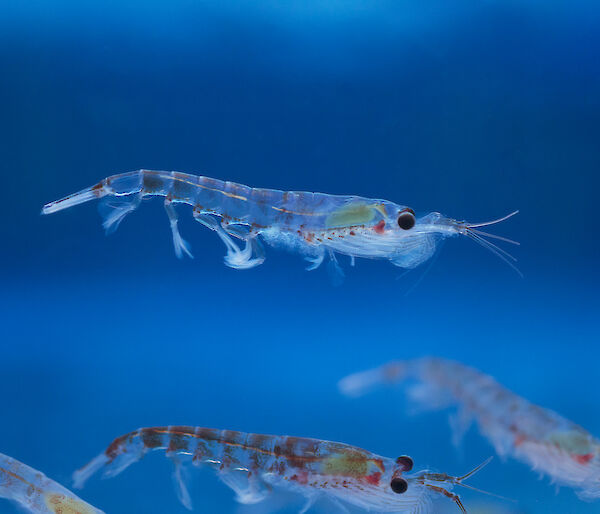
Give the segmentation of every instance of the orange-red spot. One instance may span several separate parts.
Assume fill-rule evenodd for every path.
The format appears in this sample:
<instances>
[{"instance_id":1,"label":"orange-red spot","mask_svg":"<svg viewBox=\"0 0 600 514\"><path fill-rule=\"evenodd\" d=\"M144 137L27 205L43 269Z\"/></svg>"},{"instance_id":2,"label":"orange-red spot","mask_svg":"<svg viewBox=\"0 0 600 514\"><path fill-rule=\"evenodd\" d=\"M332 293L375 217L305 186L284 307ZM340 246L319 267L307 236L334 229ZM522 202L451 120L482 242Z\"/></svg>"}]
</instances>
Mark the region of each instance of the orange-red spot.
<instances>
[{"instance_id":1,"label":"orange-red spot","mask_svg":"<svg viewBox=\"0 0 600 514\"><path fill-rule=\"evenodd\" d=\"M94 187L93 185L92 190L97 198L101 197L102 195L104 185L103 182L99 182Z\"/></svg>"},{"instance_id":2,"label":"orange-red spot","mask_svg":"<svg viewBox=\"0 0 600 514\"><path fill-rule=\"evenodd\" d=\"M308 473L305 471L299 474L295 474L290 477L290 480L295 481L300 484L305 485L308 483Z\"/></svg>"},{"instance_id":3,"label":"orange-red spot","mask_svg":"<svg viewBox=\"0 0 600 514\"><path fill-rule=\"evenodd\" d=\"M380 459L372 459L372 462L382 471L380 472L385 472L385 467L382 460Z\"/></svg>"},{"instance_id":4,"label":"orange-red spot","mask_svg":"<svg viewBox=\"0 0 600 514\"><path fill-rule=\"evenodd\" d=\"M526 441L526 437L525 436L521 434L517 434L516 436L515 434L514 444L517 448L519 446Z\"/></svg>"},{"instance_id":5,"label":"orange-red spot","mask_svg":"<svg viewBox=\"0 0 600 514\"><path fill-rule=\"evenodd\" d=\"M594 455L591 453L587 453L589 454L579 455L575 455L574 458L578 463L584 465L589 463L592 459Z\"/></svg>"},{"instance_id":6,"label":"orange-red spot","mask_svg":"<svg viewBox=\"0 0 600 514\"><path fill-rule=\"evenodd\" d=\"M382 220L376 224L373 228L375 232L379 234L383 234L385 230L385 222L386 221Z\"/></svg>"},{"instance_id":7,"label":"orange-red spot","mask_svg":"<svg viewBox=\"0 0 600 514\"><path fill-rule=\"evenodd\" d=\"M377 486L379 484L381 477L381 472L375 472L370 475L365 476L365 481L370 484Z\"/></svg>"},{"instance_id":8,"label":"orange-red spot","mask_svg":"<svg viewBox=\"0 0 600 514\"><path fill-rule=\"evenodd\" d=\"M127 439L132 434L126 434L115 439L108 447L105 451L106 456L112 461L115 458L122 452L123 446Z\"/></svg>"}]
</instances>

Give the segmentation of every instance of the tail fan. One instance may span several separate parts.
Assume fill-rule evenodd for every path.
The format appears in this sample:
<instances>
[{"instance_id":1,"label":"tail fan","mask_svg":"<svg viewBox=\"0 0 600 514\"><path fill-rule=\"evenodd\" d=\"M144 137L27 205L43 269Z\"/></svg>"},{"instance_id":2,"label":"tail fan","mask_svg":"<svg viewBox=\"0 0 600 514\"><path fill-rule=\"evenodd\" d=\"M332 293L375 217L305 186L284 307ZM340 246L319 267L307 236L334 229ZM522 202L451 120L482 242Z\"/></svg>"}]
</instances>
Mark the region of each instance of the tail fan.
<instances>
[{"instance_id":1,"label":"tail fan","mask_svg":"<svg viewBox=\"0 0 600 514\"><path fill-rule=\"evenodd\" d=\"M95 186L87 188L83 190L56 201L51 202L43 206L42 210L42 214L47 215L96 199L103 197L107 194L102 188L102 183L100 183Z\"/></svg>"},{"instance_id":2,"label":"tail fan","mask_svg":"<svg viewBox=\"0 0 600 514\"><path fill-rule=\"evenodd\" d=\"M109 463L109 459L104 452L95 458L86 465L73 473L73 482L74 488L79 489L83 488L88 479L98 471L102 468Z\"/></svg>"},{"instance_id":3,"label":"tail fan","mask_svg":"<svg viewBox=\"0 0 600 514\"><path fill-rule=\"evenodd\" d=\"M406 372L406 366L399 362L397 363L392 362L383 366L365 371L356 373L345 377L338 382L338 387L341 393L347 396L354 397L358 397L366 394L378 388L404 379Z\"/></svg>"},{"instance_id":4,"label":"tail fan","mask_svg":"<svg viewBox=\"0 0 600 514\"><path fill-rule=\"evenodd\" d=\"M83 487L88 479L97 472L102 470L102 478L110 478L119 474L132 464L140 460L144 454L136 452L124 452L111 459L106 453L102 453L82 468L74 472L73 477L74 487L79 489Z\"/></svg>"}]
</instances>

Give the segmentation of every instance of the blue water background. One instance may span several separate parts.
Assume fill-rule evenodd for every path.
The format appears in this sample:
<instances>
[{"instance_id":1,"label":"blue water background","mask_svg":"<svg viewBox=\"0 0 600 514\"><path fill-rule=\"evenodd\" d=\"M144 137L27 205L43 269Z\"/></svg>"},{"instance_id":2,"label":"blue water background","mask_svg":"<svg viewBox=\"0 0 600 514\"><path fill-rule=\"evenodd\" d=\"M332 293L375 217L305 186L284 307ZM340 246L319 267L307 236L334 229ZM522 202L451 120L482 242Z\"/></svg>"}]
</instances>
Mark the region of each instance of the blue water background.
<instances>
[{"instance_id":1,"label":"blue water background","mask_svg":"<svg viewBox=\"0 0 600 514\"><path fill-rule=\"evenodd\" d=\"M554 409L600 436L598 256L597 199L600 182L600 8L596 2L575 1L281 2L3 2L0 8L0 148L3 188L0 314L2 417L0 451L18 458L70 487L70 473L104 449L114 437L142 426L186 424L345 441L387 456L412 455L417 466L461 474L494 452L473 429L458 451L451 444L446 412L408 417L402 391L386 391L352 401L339 396L335 382L346 374L393 359L437 354L478 367L528 399ZM147 202L110 237L104 237L94 204L48 217L38 215L43 204L94 183L109 174L141 168L195 172L261 187L384 197L423 212L440 211L456 218L483 221L520 208L520 215L493 230L523 242L515 251L524 278L469 240L450 240L418 286L424 267L398 279L402 272L388 263L358 260L354 269L342 258L348 277L342 287L332 287L323 269L308 273L299 257L269 249L265 265L243 273L224 267L222 242L192 220L190 209L182 208L181 232L192 244L195 260L176 260L161 201ZM81 496L108 513L185 513L172 490L168 460L153 454L111 481L91 480ZM514 513L600 513L600 504L581 503L570 489L556 489L519 462L495 460L472 484L519 500L518 506L464 491L466 506L485 501ZM196 471L191 492L198 512L268 512L265 506L240 507L210 471ZM302 500L284 495L267 507L278 512L297 512ZM13 513L13 507L2 501L0 511Z\"/></svg>"}]
</instances>

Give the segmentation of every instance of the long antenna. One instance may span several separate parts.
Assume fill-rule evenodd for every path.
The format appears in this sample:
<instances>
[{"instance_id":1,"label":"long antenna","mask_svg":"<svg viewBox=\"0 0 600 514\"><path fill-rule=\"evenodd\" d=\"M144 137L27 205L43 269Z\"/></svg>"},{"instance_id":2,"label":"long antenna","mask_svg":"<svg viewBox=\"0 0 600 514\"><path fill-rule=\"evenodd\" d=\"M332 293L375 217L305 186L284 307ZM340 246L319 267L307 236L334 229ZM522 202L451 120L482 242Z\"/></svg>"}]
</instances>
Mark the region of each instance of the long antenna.
<instances>
[{"instance_id":1,"label":"long antenna","mask_svg":"<svg viewBox=\"0 0 600 514\"><path fill-rule=\"evenodd\" d=\"M514 216L519 213L519 210L515 210L505 216L491 221L479 223L468 223L464 225L468 228L474 228L492 225L499 223L508 219Z\"/></svg>"},{"instance_id":2,"label":"long antenna","mask_svg":"<svg viewBox=\"0 0 600 514\"><path fill-rule=\"evenodd\" d=\"M472 485L461 483L465 480L471 477L482 469L486 466L493 460L493 456L487 457L487 459L472 470L464 475L455 479L455 483L458 485L471 490L507 501L516 502L516 500L493 493L471 486Z\"/></svg>"}]
</instances>

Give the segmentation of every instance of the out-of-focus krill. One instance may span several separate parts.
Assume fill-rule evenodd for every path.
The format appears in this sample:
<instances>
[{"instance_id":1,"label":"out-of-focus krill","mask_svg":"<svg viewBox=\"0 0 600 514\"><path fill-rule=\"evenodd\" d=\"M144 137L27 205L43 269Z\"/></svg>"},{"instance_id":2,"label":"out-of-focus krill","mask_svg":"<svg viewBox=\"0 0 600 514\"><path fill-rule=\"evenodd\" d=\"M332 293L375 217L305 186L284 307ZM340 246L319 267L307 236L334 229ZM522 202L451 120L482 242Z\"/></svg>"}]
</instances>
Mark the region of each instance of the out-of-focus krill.
<instances>
[{"instance_id":1,"label":"out-of-focus krill","mask_svg":"<svg viewBox=\"0 0 600 514\"><path fill-rule=\"evenodd\" d=\"M412 399L429 408L443 408L452 404L458 404L458 413L451 418L456 444L468 428L472 420L476 420L482 434L490 440L499 455L509 455L528 464L534 469L547 475L556 483L574 488L581 499L592 500L600 498L600 441L583 428L552 411L533 404L498 384L493 378L460 363L448 360L433 358L425 358L415 360L391 362L378 368L350 375L340 381L339 386L342 392L351 396L358 396L380 386L391 385L410 379L418 382L409 391Z\"/></svg>"},{"instance_id":2,"label":"out-of-focus krill","mask_svg":"<svg viewBox=\"0 0 600 514\"><path fill-rule=\"evenodd\" d=\"M6 455L0 454L0 497L16 502L27 512L43 514L103 514L102 511L86 503L64 487L47 477L42 473Z\"/></svg>"}]
</instances>

